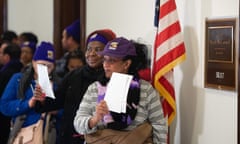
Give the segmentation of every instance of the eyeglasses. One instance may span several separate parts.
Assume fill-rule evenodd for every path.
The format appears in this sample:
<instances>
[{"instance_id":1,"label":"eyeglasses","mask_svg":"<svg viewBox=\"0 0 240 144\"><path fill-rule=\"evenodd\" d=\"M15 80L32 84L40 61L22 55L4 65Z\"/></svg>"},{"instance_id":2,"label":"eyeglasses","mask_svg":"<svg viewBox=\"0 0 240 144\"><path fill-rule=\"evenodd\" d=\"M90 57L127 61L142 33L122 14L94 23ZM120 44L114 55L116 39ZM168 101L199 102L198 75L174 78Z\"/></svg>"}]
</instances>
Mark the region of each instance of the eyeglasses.
<instances>
[{"instance_id":1,"label":"eyeglasses","mask_svg":"<svg viewBox=\"0 0 240 144\"><path fill-rule=\"evenodd\" d=\"M122 61L122 59L118 59L110 58L103 58L103 63L110 64L114 64L118 62Z\"/></svg>"}]
</instances>

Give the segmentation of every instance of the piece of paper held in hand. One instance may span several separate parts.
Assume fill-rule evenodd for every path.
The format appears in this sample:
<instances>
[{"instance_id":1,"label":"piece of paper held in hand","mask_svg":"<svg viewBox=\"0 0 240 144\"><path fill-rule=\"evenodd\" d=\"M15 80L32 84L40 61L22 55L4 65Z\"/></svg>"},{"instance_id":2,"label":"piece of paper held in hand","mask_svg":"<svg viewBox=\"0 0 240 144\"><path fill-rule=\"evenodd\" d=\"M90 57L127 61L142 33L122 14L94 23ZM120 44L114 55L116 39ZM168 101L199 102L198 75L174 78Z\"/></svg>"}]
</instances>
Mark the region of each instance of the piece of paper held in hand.
<instances>
[{"instance_id":1,"label":"piece of paper held in hand","mask_svg":"<svg viewBox=\"0 0 240 144\"><path fill-rule=\"evenodd\" d=\"M108 107L110 111L113 111L119 113L126 113L127 96L131 81L133 77L133 76L125 74L117 73L114 72L112 75L110 80L107 86L107 88L104 100L107 102Z\"/></svg>"},{"instance_id":2,"label":"piece of paper held in hand","mask_svg":"<svg viewBox=\"0 0 240 144\"><path fill-rule=\"evenodd\" d=\"M40 85L43 91L46 95L48 97L55 99L55 98L52 87L51 83L49 79L48 73L47 66L41 64L37 64L38 78L39 85Z\"/></svg>"}]
</instances>

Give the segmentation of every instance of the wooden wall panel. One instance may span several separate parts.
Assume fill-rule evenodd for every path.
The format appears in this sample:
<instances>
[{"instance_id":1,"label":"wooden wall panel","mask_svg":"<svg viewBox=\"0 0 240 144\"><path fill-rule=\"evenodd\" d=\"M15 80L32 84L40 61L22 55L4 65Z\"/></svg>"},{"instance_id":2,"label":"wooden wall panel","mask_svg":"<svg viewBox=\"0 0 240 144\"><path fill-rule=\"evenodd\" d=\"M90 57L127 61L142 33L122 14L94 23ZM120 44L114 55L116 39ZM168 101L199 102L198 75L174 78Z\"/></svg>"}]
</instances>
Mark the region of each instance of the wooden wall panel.
<instances>
[{"instance_id":1,"label":"wooden wall panel","mask_svg":"<svg viewBox=\"0 0 240 144\"><path fill-rule=\"evenodd\" d=\"M61 41L62 33L63 29L74 21L74 20L79 19L80 19L81 26L80 24L81 32L81 37L80 41L82 47L85 41L85 26L86 4L86 0L54 0L54 43L56 51L56 59L58 59L62 56L64 52L61 46Z\"/></svg>"},{"instance_id":2,"label":"wooden wall panel","mask_svg":"<svg viewBox=\"0 0 240 144\"><path fill-rule=\"evenodd\" d=\"M0 34L2 34L6 29L7 31L7 0L1 0L0 3Z\"/></svg>"}]
</instances>

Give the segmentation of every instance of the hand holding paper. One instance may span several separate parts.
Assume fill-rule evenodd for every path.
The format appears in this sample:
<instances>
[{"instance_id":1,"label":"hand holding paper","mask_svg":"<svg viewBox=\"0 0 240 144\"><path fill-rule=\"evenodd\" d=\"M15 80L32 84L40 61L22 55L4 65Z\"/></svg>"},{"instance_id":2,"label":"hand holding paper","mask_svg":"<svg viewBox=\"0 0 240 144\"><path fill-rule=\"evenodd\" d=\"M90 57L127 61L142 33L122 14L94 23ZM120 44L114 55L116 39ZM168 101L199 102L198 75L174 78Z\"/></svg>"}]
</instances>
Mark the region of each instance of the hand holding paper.
<instances>
[{"instance_id":1,"label":"hand holding paper","mask_svg":"<svg viewBox=\"0 0 240 144\"><path fill-rule=\"evenodd\" d=\"M46 96L51 98L55 99L55 97L53 91L52 86L49 79L48 74L47 66L41 64L37 64L38 78L38 80L39 84L44 92L45 92Z\"/></svg>"}]
</instances>

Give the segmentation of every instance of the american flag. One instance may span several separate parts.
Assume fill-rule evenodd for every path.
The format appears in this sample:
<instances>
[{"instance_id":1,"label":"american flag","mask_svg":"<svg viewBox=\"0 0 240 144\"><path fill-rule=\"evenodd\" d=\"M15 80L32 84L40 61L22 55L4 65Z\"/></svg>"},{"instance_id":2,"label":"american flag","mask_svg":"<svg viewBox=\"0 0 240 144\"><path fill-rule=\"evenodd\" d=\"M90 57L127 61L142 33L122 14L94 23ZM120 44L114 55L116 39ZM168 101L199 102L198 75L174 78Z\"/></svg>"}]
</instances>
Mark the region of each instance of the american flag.
<instances>
[{"instance_id":1,"label":"american flag","mask_svg":"<svg viewBox=\"0 0 240 144\"><path fill-rule=\"evenodd\" d=\"M155 19L155 25L157 25L157 30L154 47L153 71L152 69L153 83L154 87L156 88L162 97L162 103L164 114L168 119L168 125L172 125L171 124L175 117L176 113L175 92L174 88L173 69L175 66L184 60L186 56L185 51L185 47L181 30L180 24L178 18L177 10L175 0L157 0L156 3L155 15L159 15Z\"/></svg>"}]
</instances>

